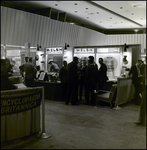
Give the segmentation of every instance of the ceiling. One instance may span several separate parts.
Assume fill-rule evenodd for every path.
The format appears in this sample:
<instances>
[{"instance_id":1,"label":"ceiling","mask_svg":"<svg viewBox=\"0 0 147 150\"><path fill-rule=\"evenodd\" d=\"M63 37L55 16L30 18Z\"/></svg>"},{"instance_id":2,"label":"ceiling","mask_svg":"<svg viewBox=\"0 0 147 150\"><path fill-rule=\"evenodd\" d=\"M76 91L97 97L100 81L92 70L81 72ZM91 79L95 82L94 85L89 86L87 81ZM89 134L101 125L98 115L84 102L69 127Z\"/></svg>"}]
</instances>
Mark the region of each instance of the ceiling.
<instances>
[{"instance_id":1,"label":"ceiling","mask_svg":"<svg viewBox=\"0 0 147 150\"><path fill-rule=\"evenodd\" d=\"M1 1L1 5L7 7L9 7L42 15L46 16L59 21L68 22L72 24L76 24L84 27L92 29L105 34L123 34L146 33L146 1Z\"/></svg>"}]
</instances>

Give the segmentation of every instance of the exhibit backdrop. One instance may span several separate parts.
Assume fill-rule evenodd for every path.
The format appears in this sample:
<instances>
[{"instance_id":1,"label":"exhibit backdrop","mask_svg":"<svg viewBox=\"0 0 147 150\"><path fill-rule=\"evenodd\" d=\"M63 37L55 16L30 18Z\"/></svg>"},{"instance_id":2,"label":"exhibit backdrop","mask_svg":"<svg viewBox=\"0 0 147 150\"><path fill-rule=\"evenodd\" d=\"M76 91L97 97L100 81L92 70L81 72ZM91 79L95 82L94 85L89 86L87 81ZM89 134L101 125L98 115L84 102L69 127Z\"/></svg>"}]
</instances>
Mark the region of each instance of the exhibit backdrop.
<instances>
[{"instance_id":1,"label":"exhibit backdrop","mask_svg":"<svg viewBox=\"0 0 147 150\"><path fill-rule=\"evenodd\" d=\"M107 66L107 76L111 77L116 76L120 76L120 53L99 53L101 54L96 54L96 62L98 66L99 69L100 67L99 61L98 63L99 58L103 58L104 62Z\"/></svg>"}]
</instances>

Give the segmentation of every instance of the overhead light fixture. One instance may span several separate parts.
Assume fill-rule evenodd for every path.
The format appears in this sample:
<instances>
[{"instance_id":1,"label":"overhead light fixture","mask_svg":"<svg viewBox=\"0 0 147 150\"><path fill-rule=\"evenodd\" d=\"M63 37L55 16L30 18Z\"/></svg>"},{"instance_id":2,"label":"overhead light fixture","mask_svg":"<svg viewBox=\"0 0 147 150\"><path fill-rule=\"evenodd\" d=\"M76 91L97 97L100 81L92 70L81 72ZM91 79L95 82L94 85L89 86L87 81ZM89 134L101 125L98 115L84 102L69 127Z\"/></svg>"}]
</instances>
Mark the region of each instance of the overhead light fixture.
<instances>
[{"instance_id":1,"label":"overhead light fixture","mask_svg":"<svg viewBox=\"0 0 147 150\"><path fill-rule=\"evenodd\" d=\"M125 42L124 48L124 52L127 52L127 48L129 48L128 44L127 46Z\"/></svg>"},{"instance_id":2,"label":"overhead light fixture","mask_svg":"<svg viewBox=\"0 0 147 150\"><path fill-rule=\"evenodd\" d=\"M137 33L139 30L137 29L133 30Z\"/></svg>"},{"instance_id":3,"label":"overhead light fixture","mask_svg":"<svg viewBox=\"0 0 147 150\"><path fill-rule=\"evenodd\" d=\"M66 51L68 46L69 48L69 45L65 43L65 48L64 48Z\"/></svg>"},{"instance_id":4,"label":"overhead light fixture","mask_svg":"<svg viewBox=\"0 0 147 150\"><path fill-rule=\"evenodd\" d=\"M40 51L38 50L42 47L41 46L40 47L38 43L37 45L37 51Z\"/></svg>"}]
</instances>

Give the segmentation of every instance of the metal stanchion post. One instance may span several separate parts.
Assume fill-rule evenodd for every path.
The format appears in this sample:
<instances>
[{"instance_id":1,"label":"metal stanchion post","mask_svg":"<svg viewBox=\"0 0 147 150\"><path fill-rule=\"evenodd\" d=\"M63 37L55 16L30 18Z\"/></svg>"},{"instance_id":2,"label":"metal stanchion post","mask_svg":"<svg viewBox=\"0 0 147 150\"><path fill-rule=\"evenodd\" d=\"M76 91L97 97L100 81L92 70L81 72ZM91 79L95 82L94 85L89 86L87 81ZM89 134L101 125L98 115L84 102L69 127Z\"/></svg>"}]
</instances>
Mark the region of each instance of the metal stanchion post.
<instances>
[{"instance_id":1,"label":"metal stanchion post","mask_svg":"<svg viewBox=\"0 0 147 150\"><path fill-rule=\"evenodd\" d=\"M43 86L42 93L42 132L39 132L37 135L38 138L50 138L52 135L51 134L49 135L46 134L45 129L45 111L44 98L44 88Z\"/></svg>"},{"instance_id":2,"label":"metal stanchion post","mask_svg":"<svg viewBox=\"0 0 147 150\"><path fill-rule=\"evenodd\" d=\"M114 109L118 110L122 108L120 107L117 105L117 106L112 109Z\"/></svg>"}]
</instances>

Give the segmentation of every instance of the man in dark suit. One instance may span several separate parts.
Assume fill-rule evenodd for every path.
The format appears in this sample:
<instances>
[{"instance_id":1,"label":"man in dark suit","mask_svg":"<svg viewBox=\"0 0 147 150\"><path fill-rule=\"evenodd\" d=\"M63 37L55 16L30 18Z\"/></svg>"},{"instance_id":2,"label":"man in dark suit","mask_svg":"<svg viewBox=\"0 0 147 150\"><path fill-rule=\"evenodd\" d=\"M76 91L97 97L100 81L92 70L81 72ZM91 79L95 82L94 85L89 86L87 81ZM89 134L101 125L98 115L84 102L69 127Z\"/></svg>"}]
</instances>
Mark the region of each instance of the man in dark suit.
<instances>
[{"instance_id":1,"label":"man in dark suit","mask_svg":"<svg viewBox=\"0 0 147 150\"><path fill-rule=\"evenodd\" d=\"M105 84L108 79L107 74L107 67L103 62L103 58L99 58L99 62L100 66L99 71L99 88L97 89L102 90L103 90Z\"/></svg>"},{"instance_id":2,"label":"man in dark suit","mask_svg":"<svg viewBox=\"0 0 147 150\"><path fill-rule=\"evenodd\" d=\"M134 85L135 91L135 96L134 101L135 105L140 105L141 101L141 96L142 98L141 93L141 81L142 77L139 66L141 65L141 60L138 60L136 64L132 66L129 72L129 76L133 75L132 76L132 84Z\"/></svg>"},{"instance_id":3,"label":"man in dark suit","mask_svg":"<svg viewBox=\"0 0 147 150\"><path fill-rule=\"evenodd\" d=\"M69 63L67 69L67 77L68 87L67 91L66 100L65 104L68 104L71 98L71 104L73 105L77 105L78 99L78 84L79 80L78 65L77 67L78 61L78 57L74 57L72 62Z\"/></svg>"},{"instance_id":4,"label":"man in dark suit","mask_svg":"<svg viewBox=\"0 0 147 150\"><path fill-rule=\"evenodd\" d=\"M143 74L142 74L145 81L145 84L143 86L142 95L142 99L140 107L139 117L139 121L135 123L138 125L146 126L146 91L147 81L146 83L147 79L146 72L146 68L145 66L144 70Z\"/></svg>"},{"instance_id":5,"label":"man in dark suit","mask_svg":"<svg viewBox=\"0 0 147 150\"><path fill-rule=\"evenodd\" d=\"M91 105L95 105L95 97L94 90L97 90L98 72L98 68L96 64L95 66L94 58L95 57L91 58L88 60L88 64L89 63L85 73L85 88L86 86L85 91L85 96L86 104L88 105L90 104L89 97L89 93L91 96Z\"/></svg>"},{"instance_id":6,"label":"man in dark suit","mask_svg":"<svg viewBox=\"0 0 147 150\"><path fill-rule=\"evenodd\" d=\"M63 66L61 68L59 72L59 76L61 81L62 89L62 101L65 101L66 97L67 87L67 61L64 60L63 62Z\"/></svg>"},{"instance_id":7,"label":"man in dark suit","mask_svg":"<svg viewBox=\"0 0 147 150\"><path fill-rule=\"evenodd\" d=\"M140 73L142 77L141 78L141 94L143 92L145 84L145 77L143 76L144 72L144 71L146 68L146 64L144 64L144 63L141 59L141 63L139 67L140 69Z\"/></svg>"}]
</instances>

